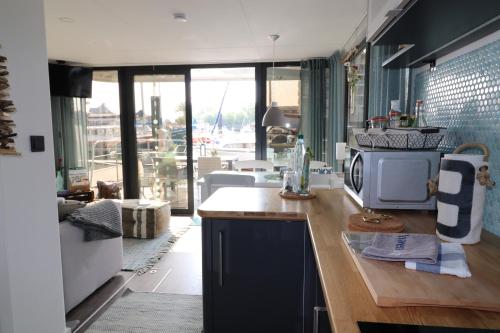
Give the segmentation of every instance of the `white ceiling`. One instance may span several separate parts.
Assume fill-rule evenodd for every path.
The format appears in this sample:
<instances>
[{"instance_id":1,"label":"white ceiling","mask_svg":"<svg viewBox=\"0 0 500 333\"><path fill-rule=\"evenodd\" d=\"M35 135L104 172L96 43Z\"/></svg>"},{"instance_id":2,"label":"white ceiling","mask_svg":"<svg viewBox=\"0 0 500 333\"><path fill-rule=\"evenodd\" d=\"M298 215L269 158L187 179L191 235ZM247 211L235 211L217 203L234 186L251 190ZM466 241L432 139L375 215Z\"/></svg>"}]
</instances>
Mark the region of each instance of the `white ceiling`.
<instances>
[{"instance_id":1,"label":"white ceiling","mask_svg":"<svg viewBox=\"0 0 500 333\"><path fill-rule=\"evenodd\" d=\"M277 33L282 35L276 44L276 60L298 60L311 57L328 56L342 47L366 14L367 0L45 0L46 24L49 59L95 65L182 64L253 62L272 60L272 43L268 38L268 34ZM171 15L176 12L184 12L189 20L185 23L174 21ZM67 23L60 21L61 17L73 18L74 22Z\"/></svg>"}]
</instances>

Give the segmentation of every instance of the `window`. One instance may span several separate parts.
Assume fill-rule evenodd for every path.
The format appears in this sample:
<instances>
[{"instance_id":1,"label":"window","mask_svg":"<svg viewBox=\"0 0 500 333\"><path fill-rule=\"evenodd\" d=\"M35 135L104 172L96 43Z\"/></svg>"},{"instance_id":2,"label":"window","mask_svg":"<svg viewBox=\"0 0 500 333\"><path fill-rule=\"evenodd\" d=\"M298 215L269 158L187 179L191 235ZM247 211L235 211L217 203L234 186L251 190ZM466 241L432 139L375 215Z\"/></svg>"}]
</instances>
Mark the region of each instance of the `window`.
<instances>
[{"instance_id":1,"label":"window","mask_svg":"<svg viewBox=\"0 0 500 333\"><path fill-rule=\"evenodd\" d=\"M92 93L92 98L86 99L87 129L88 155L88 161L89 177L91 188L95 189L98 181L114 182L122 185L123 180L122 171L121 138L119 93L118 71L102 71L96 70L93 72Z\"/></svg>"},{"instance_id":2,"label":"window","mask_svg":"<svg viewBox=\"0 0 500 333\"><path fill-rule=\"evenodd\" d=\"M288 166L292 151L294 147L300 123L301 108L300 107L301 91L300 70L300 66L290 66L286 67L276 67L274 70L274 81L273 78L273 67L267 67L267 83L266 104L268 108L273 100L278 106L291 120L291 128L269 127L266 130L266 143L267 159L273 163L276 168Z\"/></svg>"},{"instance_id":3,"label":"window","mask_svg":"<svg viewBox=\"0 0 500 333\"><path fill-rule=\"evenodd\" d=\"M346 81L347 97L346 105L347 107L346 121L347 126L346 130L347 136L347 141L349 145L356 144L352 129L355 128L363 128L364 126L367 115L366 96L367 91L366 88L367 83L365 79L366 75L366 47L365 47L349 61L346 69L347 75L347 83Z\"/></svg>"},{"instance_id":4,"label":"window","mask_svg":"<svg viewBox=\"0 0 500 333\"><path fill-rule=\"evenodd\" d=\"M195 162L199 156L208 156L215 155L220 157L225 168L234 160L255 160L255 67L243 67L241 68L204 68L191 70L193 145L193 154Z\"/></svg>"}]
</instances>

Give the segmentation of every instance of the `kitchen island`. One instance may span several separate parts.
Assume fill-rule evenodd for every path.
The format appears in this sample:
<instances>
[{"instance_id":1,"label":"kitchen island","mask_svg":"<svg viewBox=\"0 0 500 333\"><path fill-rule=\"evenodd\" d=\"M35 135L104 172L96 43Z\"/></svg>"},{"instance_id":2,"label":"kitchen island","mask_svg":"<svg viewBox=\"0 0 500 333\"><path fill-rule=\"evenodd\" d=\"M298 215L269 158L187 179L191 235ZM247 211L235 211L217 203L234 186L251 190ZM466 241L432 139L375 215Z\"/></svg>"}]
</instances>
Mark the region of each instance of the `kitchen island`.
<instances>
[{"instance_id":1,"label":"kitchen island","mask_svg":"<svg viewBox=\"0 0 500 333\"><path fill-rule=\"evenodd\" d=\"M243 221L264 222L268 223L284 221L304 223L312 246L315 265L319 275L332 330L339 333L360 333L357 322L403 323L420 325L500 329L500 313L456 308L411 306L397 307L380 307L376 305L341 238L341 231L346 230L348 218L351 214L359 213L360 209L342 189L315 191L317 198L312 200L298 201L286 200L279 197L278 189L262 188L222 188L215 193L197 209L205 224L217 220L234 222ZM471 264L472 274L479 274L482 266L487 267L492 280L500 281L500 242L499 238L487 232L483 232L482 242L478 245L466 247L467 255L483 258ZM435 215L424 212L406 211L394 212L390 212L405 223L406 232L421 233L435 233ZM206 283L204 274L204 293ZM310 332L307 327L302 331Z\"/></svg>"}]
</instances>

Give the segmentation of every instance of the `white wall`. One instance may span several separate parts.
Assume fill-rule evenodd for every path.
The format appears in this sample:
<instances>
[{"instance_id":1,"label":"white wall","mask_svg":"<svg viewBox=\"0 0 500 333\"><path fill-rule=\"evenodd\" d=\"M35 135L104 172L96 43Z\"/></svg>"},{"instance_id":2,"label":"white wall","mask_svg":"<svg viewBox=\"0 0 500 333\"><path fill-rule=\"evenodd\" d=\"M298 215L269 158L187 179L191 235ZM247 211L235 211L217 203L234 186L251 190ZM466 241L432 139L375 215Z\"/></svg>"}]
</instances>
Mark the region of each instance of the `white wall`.
<instances>
[{"instance_id":1,"label":"white wall","mask_svg":"<svg viewBox=\"0 0 500 333\"><path fill-rule=\"evenodd\" d=\"M0 156L0 333L30 333L34 332L49 333L61 333L65 331L61 264L57 210L55 199L55 184L50 104L43 4L43 0L2 0L0 6L0 53L8 58L8 69L10 73L11 96L18 110L13 117L16 123L19 136L16 140L21 157L10 157ZM46 152L41 153L30 153L29 148L29 135L45 135Z\"/></svg>"}]
</instances>

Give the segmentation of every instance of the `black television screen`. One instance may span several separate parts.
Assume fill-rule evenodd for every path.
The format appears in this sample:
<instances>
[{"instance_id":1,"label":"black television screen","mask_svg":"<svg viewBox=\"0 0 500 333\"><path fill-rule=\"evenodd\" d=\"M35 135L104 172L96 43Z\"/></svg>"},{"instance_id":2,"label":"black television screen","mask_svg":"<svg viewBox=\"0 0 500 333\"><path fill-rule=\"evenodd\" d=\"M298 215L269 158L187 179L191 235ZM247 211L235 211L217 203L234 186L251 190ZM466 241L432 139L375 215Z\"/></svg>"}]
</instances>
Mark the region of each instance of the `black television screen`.
<instances>
[{"instance_id":1,"label":"black television screen","mask_svg":"<svg viewBox=\"0 0 500 333\"><path fill-rule=\"evenodd\" d=\"M80 98L90 98L92 91L92 70L91 68L54 64L49 64L49 75L51 96L79 97Z\"/></svg>"}]
</instances>

